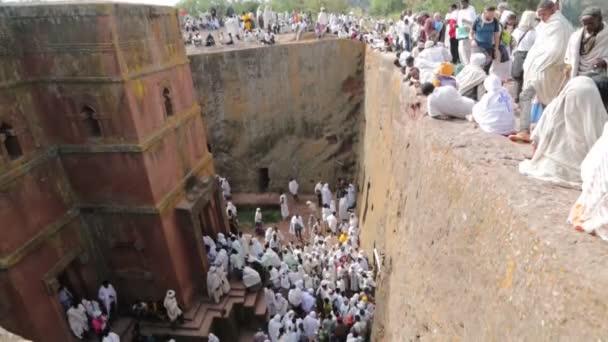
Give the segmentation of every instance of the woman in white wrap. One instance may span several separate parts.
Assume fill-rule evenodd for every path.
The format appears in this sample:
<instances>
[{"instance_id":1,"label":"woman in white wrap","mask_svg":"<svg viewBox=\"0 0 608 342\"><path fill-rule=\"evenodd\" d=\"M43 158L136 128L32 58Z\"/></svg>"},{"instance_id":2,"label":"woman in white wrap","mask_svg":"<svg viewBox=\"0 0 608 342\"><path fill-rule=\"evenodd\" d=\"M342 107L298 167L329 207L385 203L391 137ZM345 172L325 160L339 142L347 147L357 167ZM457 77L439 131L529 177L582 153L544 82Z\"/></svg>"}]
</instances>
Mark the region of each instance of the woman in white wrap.
<instances>
[{"instance_id":1,"label":"woman in white wrap","mask_svg":"<svg viewBox=\"0 0 608 342\"><path fill-rule=\"evenodd\" d=\"M268 326L268 334L271 342L275 342L279 341L279 331L282 327L281 318L281 316L277 314L269 321Z\"/></svg>"},{"instance_id":2,"label":"woman in white wrap","mask_svg":"<svg viewBox=\"0 0 608 342\"><path fill-rule=\"evenodd\" d=\"M207 273L207 291L210 298L215 303L219 303L222 294L222 290L221 285L222 285L221 280L219 276L216 272L216 267L212 266L209 269Z\"/></svg>"},{"instance_id":3,"label":"woman in white wrap","mask_svg":"<svg viewBox=\"0 0 608 342\"><path fill-rule=\"evenodd\" d=\"M175 296L175 291L173 290L168 290L165 297L163 305L166 310L167 314L171 323L175 321L182 315L182 311L179 306Z\"/></svg>"},{"instance_id":4,"label":"woman in white wrap","mask_svg":"<svg viewBox=\"0 0 608 342\"><path fill-rule=\"evenodd\" d=\"M601 135L604 125L608 120L608 115L597 86L591 78L584 76L580 76L570 80L564 89L546 108L531 137L535 147L535 151L531 160L526 160L519 164L520 173L539 179L569 186L580 186L581 182L580 167L584 158Z\"/></svg>"},{"instance_id":5,"label":"woman in white wrap","mask_svg":"<svg viewBox=\"0 0 608 342\"><path fill-rule=\"evenodd\" d=\"M289 211L288 207L287 198L285 194L281 194L283 195L280 195L279 200L280 207L282 219L285 220L288 216L289 218Z\"/></svg>"},{"instance_id":6,"label":"woman in white wrap","mask_svg":"<svg viewBox=\"0 0 608 342\"><path fill-rule=\"evenodd\" d=\"M484 82L484 86L487 92L473 108L473 117L483 131L503 135L507 135L515 132L515 117L513 111L512 99L507 90L502 86L501 81L495 74L490 74Z\"/></svg>"},{"instance_id":7,"label":"woman in white wrap","mask_svg":"<svg viewBox=\"0 0 608 342\"><path fill-rule=\"evenodd\" d=\"M543 22L537 26L537 37L534 44L528 53L523 66L524 72L523 89L520 95L520 128L518 133L509 137L512 141L530 142L530 112L535 95L543 106L547 106L558 94L564 79L563 71L565 67L564 58L568 40L573 31L572 26L551 1L542 1L537 13Z\"/></svg>"},{"instance_id":8,"label":"woman in white wrap","mask_svg":"<svg viewBox=\"0 0 608 342\"><path fill-rule=\"evenodd\" d=\"M605 124L603 133L599 140L595 143L590 151L585 158L581 166L582 192L575 204L571 210L568 220L577 230L595 234L604 240L608 240L608 124Z\"/></svg>"},{"instance_id":9,"label":"woman in white wrap","mask_svg":"<svg viewBox=\"0 0 608 342\"><path fill-rule=\"evenodd\" d=\"M466 65L459 74L455 77L458 85L458 93L463 96L467 97L476 101L478 101L485 92L483 85L484 80L486 79L487 75L483 69L487 57L481 53L476 53L470 56L470 64Z\"/></svg>"},{"instance_id":10,"label":"woman in white wrap","mask_svg":"<svg viewBox=\"0 0 608 342\"><path fill-rule=\"evenodd\" d=\"M81 304L77 303L73 303L71 307L67 311L67 316L69 325L73 333L78 339L82 339L85 332L89 330L88 320L85 307Z\"/></svg>"}]
</instances>

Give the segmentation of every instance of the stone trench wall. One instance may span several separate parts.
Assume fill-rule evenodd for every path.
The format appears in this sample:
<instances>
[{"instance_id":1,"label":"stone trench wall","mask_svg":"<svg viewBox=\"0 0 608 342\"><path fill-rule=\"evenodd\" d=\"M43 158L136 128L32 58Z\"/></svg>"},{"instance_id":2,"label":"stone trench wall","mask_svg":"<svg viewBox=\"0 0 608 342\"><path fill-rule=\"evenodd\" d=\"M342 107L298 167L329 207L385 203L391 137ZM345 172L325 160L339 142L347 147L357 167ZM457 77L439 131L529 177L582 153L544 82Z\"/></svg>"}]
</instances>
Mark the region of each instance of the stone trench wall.
<instances>
[{"instance_id":1,"label":"stone trench wall","mask_svg":"<svg viewBox=\"0 0 608 342\"><path fill-rule=\"evenodd\" d=\"M359 153L359 212L362 224L362 242L369 255L375 246L384 259L378 283L376 318L373 333L373 341L451 340L456 341L536 341L605 340L608 336L605 320L608 315L608 244L596 238L575 231L565 223L570 207L578 195L577 191L556 187L517 174L517 165L530 148L509 143L505 138L483 133L472 124L464 121L444 122L421 116L425 109L412 88L402 83L400 74L392 64L392 57L367 50L366 55L365 82L365 127Z\"/></svg>"},{"instance_id":2,"label":"stone trench wall","mask_svg":"<svg viewBox=\"0 0 608 342\"><path fill-rule=\"evenodd\" d=\"M358 143L363 94L364 45L352 40L324 40L211 53L193 54L189 56L196 93L202 105L210 146L218 173L228 177L234 190L248 192L259 191L259 168L268 168L271 191L286 190L289 177L297 177L303 192L312 192L315 183L322 179L354 178L356 166L355 152Z\"/></svg>"}]
</instances>

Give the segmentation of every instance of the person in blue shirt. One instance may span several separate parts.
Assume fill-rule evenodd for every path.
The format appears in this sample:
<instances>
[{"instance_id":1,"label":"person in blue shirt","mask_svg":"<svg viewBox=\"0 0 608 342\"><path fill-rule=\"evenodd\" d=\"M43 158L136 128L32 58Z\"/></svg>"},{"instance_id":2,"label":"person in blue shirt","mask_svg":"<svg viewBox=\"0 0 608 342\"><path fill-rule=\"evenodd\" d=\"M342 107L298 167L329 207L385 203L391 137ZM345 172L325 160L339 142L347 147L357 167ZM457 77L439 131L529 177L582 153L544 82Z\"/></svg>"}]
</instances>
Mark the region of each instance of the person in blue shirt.
<instances>
[{"instance_id":1,"label":"person in blue shirt","mask_svg":"<svg viewBox=\"0 0 608 342\"><path fill-rule=\"evenodd\" d=\"M488 72L492 62L492 60L499 57L500 34L501 30L499 22L495 17L496 8L492 6L489 6L485 8L483 13L477 17L473 24L470 34L470 38L472 46L472 52L475 53L479 52L486 55L486 62L483 69Z\"/></svg>"}]
</instances>

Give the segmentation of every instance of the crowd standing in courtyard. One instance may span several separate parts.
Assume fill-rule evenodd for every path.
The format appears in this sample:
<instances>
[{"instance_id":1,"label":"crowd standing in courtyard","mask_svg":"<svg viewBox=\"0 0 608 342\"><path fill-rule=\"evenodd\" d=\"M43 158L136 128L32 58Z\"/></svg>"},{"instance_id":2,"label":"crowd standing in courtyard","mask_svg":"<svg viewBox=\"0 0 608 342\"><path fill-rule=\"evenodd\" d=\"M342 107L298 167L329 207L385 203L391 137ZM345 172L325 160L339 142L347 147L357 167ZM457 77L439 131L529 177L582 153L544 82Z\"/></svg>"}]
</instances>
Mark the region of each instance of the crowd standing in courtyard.
<instances>
[{"instance_id":1,"label":"crowd standing in courtyard","mask_svg":"<svg viewBox=\"0 0 608 342\"><path fill-rule=\"evenodd\" d=\"M295 205L299 202L297 181L293 178L288 182L289 195L280 193L279 202L282 220L290 223L287 233L274 226L264 227L263 212L258 207L254 219L256 228L254 234L238 232L227 236L221 232L214 238L206 235L203 240L211 266L207 275L207 290L212 301L218 303L230 290L230 279L241 280L248 291L256 291L263 289L269 319L266 326L255 335L254 341L294 341L344 341L353 342L369 340L374 312L375 277L366 254L359 246L359 225L355 213L355 186L340 180L334 195L328 183L319 182L315 187L318 203L307 201L305 212L295 212L289 205L290 199ZM228 209L233 213L237 210L227 196Z\"/></svg>"}]
</instances>

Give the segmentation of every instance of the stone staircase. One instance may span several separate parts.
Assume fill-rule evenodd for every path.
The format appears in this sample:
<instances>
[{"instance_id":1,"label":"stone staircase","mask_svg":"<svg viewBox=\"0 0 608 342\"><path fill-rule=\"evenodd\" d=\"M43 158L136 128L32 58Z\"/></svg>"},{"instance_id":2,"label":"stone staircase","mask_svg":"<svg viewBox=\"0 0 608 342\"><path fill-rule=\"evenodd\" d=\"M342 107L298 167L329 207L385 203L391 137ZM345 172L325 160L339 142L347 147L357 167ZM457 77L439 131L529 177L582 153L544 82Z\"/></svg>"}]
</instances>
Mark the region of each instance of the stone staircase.
<instances>
[{"instance_id":1,"label":"stone staircase","mask_svg":"<svg viewBox=\"0 0 608 342\"><path fill-rule=\"evenodd\" d=\"M208 334L212 332L224 341L234 340L242 327L259 327L265 323L267 310L264 298L263 291L253 292L246 292L244 285L240 282L231 282L231 289L229 293L223 296L219 303L215 304L205 297L196 298L191 308L184 313L184 323L174 328L167 322L158 322L140 321L141 332L146 335L153 335L161 340L170 338L174 338L177 342L196 342L207 341Z\"/></svg>"}]
</instances>

